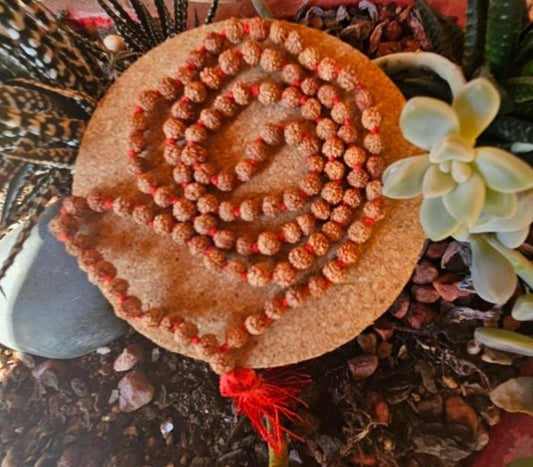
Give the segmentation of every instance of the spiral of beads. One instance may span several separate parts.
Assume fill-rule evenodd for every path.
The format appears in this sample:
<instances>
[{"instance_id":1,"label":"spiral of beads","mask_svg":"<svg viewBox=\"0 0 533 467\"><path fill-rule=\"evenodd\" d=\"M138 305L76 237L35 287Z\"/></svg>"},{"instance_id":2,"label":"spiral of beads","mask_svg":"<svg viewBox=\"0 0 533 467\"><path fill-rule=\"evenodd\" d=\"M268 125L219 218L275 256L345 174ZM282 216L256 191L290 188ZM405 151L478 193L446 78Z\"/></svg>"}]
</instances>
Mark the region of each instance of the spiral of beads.
<instances>
[{"instance_id":1,"label":"spiral of beads","mask_svg":"<svg viewBox=\"0 0 533 467\"><path fill-rule=\"evenodd\" d=\"M235 351L245 346L250 337L260 335L292 308L300 307L309 296L317 297L326 293L332 285L343 281L350 266L356 263L363 243L369 241L374 223L384 217L380 177L384 169L380 131L382 117L370 91L359 81L356 70L351 65L341 66L331 57L321 57L317 49L306 46L297 30L289 31L283 23L256 18L248 20L229 19L224 30L207 34L202 44L173 75L160 80L157 89L141 91L130 118L130 133L127 146L128 170L135 179L140 196L134 200L93 191L86 197L67 197L61 213L50 226L54 235L65 243L68 252L75 255L92 282L101 287L120 318L141 320L145 326L158 326L170 333L180 345L193 345L199 357L208 360L216 373L229 372L236 363ZM80 223L88 212L111 212L168 237L199 258L207 269L222 272L255 288L271 284L277 287L277 296L264 304L263 310L253 312L228 328L222 342L213 334L200 334L196 326L176 313L154 308L145 308L138 298L128 293L129 285L98 251L90 238L80 232ZM209 139L254 101L263 106L277 106L299 112L301 119L265 124L246 142L242 158L232 167L219 167L208 146ZM284 144L297 152L302 162L302 174L296 186L290 186L277 193L253 196L229 197L239 186L252 180ZM247 224L262 218L274 218L283 212L293 216L277 229L265 230L253 235L245 233ZM239 78L240 73L250 67L258 67L268 78L259 82L248 82ZM153 117L167 107L168 115L161 128L152 128ZM164 148L161 155L148 142L161 133L164 138ZM170 176L164 183L156 174L156 167L162 163Z\"/></svg>"}]
</instances>

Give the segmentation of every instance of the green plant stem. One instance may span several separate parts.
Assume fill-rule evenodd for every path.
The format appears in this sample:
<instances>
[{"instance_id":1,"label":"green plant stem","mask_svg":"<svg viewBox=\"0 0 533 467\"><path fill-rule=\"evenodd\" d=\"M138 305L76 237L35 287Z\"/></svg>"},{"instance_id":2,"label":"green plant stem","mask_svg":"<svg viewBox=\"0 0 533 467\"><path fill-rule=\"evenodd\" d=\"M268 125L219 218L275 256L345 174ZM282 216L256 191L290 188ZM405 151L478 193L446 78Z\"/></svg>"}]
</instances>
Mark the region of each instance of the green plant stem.
<instances>
[{"instance_id":1,"label":"green plant stem","mask_svg":"<svg viewBox=\"0 0 533 467\"><path fill-rule=\"evenodd\" d=\"M287 444L284 440L283 442L281 454L281 457L279 457L269 444L268 446L268 454L269 456L268 467L289 467L288 448ZM265 420L267 428L270 432L272 430L272 426L268 420Z\"/></svg>"},{"instance_id":2,"label":"green plant stem","mask_svg":"<svg viewBox=\"0 0 533 467\"><path fill-rule=\"evenodd\" d=\"M373 63L380 67L386 74L390 74L407 69L418 68L429 69L435 73L447 82L453 95L456 95L459 90L466 84L466 80L462 71L461 67L442 56L431 52L404 52L381 57L373 60Z\"/></svg>"},{"instance_id":3,"label":"green plant stem","mask_svg":"<svg viewBox=\"0 0 533 467\"><path fill-rule=\"evenodd\" d=\"M486 241L509 261L519 277L531 287L533 288L533 263L528 260L527 258L517 251L503 246L493 235L485 235Z\"/></svg>"}]
</instances>

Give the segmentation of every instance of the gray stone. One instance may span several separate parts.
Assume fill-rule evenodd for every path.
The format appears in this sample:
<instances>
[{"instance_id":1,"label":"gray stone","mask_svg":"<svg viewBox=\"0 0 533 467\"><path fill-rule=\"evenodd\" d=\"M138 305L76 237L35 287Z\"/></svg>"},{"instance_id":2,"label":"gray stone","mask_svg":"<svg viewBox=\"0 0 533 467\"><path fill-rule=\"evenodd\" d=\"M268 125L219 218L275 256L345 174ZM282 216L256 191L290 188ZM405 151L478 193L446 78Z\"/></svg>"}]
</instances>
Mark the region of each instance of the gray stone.
<instances>
[{"instance_id":1,"label":"gray stone","mask_svg":"<svg viewBox=\"0 0 533 467\"><path fill-rule=\"evenodd\" d=\"M0 343L8 347L32 354L49 358L73 358L86 354L115 339L125 332L127 325L115 316L110 306L97 287L89 283L84 272L78 268L76 260L65 252L64 245L51 236L48 230L48 223L59 211L60 203L55 203L46 210L39 223L35 226L14 263L0 283L4 295L0 295ZM18 227L0 242L0 265L7 256L20 229Z\"/></svg>"}]
</instances>

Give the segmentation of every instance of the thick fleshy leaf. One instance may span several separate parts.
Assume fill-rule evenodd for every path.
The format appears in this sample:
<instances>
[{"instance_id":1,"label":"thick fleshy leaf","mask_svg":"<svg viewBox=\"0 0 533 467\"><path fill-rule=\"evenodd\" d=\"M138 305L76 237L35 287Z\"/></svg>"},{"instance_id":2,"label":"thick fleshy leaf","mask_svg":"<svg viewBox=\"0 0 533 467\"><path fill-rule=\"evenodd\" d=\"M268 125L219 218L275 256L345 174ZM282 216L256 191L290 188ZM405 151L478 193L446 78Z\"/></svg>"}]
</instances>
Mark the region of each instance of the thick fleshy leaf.
<instances>
[{"instance_id":1,"label":"thick fleshy leaf","mask_svg":"<svg viewBox=\"0 0 533 467\"><path fill-rule=\"evenodd\" d=\"M429 150L442 138L448 135L459 133L459 120L454 110L448 104L436 99L425 97L416 97L409 100L403 109L400 119L400 127L404 137L412 143L422 148Z\"/></svg>"},{"instance_id":2,"label":"thick fleshy leaf","mask_svg":"<svg viewBox=\"0 0 533 467\"><path fill-rule=\"evenodd\" d=\"M533 168L528 164L512 154L506 151L493 147L481 147L476 149L476 156L475 163L479 171L484 178L488 187L503 192L517 192L527 190L533 188Z\"/></svg>"},{"instance_id":3,"label":"thick fleshy leaf","mask_svg":"<svg viewBox=\"0 0 533 467\"><path fill-rule=\"evenodd\" d=\"M533 338L528 337L512 331L496 328L476 328L474 335L475 339L487 346L498 350L516 353L523 355L533 356Z\"/></svg>"},{"instance_id":4,"label":"thick fleshy leaf","mask_svg":"<svg viewBox=\"0 0 533 467\"><path fill-rule=\"evenodd\" d=\"M503 218L508 218L512 216L517 212L518 202L518 196L514 193L504 193L486 188L486 194L485 203L483 210L495 216Z\"/></svg>"},{"instance_id":5,"label":"thick fleshy leaf","mask_svg":"<svg viewBox=\"0 0 533 467\"><path fill-rule=\"evenodd\" d=\"M524 243L529 233L529 226L522 229L516 231L504 232L497 232L496 235L497 239L506 247L512 249L517 248Z\"/></svg>"},{"instance_id":6,"label":"thick fleshy leaf","mask_svg":"<svg viewBox=\"0 0 533 467\"><path fill-rule=\"evenodd\" d=\"M404 199L413 197L422 193L422 184L425 172L430 165L429 157L426 153L425 155L415 156L410 157L399 160L388 166L383 175L383 194L388 197L398 199Z\"/></svg>"},{"instance_id":7,"label":"thick fleshy leaf","mask_svg":"<svg viewBox=\"0 0 533 467\"><path fill-rule=\"evenodd\" d=\"M430 161L434 163L439 163L449 161L456 161L471 162L475 156L475 152L472 143L457 135L448 135L437 142L433 147L430 153Z\"/></svg>"},{"instance_id":8,"label":"thick fleshy leaf","mask_svg":"<svg viewBox=\"0 0 533 467\"><path fill-rule=\"evenodd\" d=\"M442 196L452 190L456 184L450 174L444 173L441 171L437 165L431 165L425 173L423 180L422 191L425 198L432 198Z\"/></svg>"},{"instance_id":9,"label":"thick fleshy leaf","mask_svg":"<svg viewBox=\"0 0 533 467\"><path fill-rule=\"evenodd\" d=\"M430 198L423 201L420 212L420 217L422 226L428 238L434 241L439 241L453 234L460 224L457 220L450 216L445 208L441 197L437 198Z\"/></svg>"},{"instance_id":10,"label":"thick fleshy leaf","mask_svg":"<svg viewBox=\"0 0 533 467\"><path fill-rule=\"evenodd\" d=\"M512 312L512 316L515 320L522 321L526 321L533 320L533 294L524 294L519 297L516 301L513 307Z\"/></svg>"},{"instance_id":11,"label":"thick fleshy leaf","mask_svg":"<svg viewBox=\"0 0 533 467\"><path fill-rule=\"evenodd\" d=\"M463 183L469 178L472 173L472 167L468 164L464 162L458 161L453 161L451 165L451 174L455 182L459 183Z\"/></svg>"},{"instance_id":12,"label":"thick fleshy leaf","mask_svg":"<svg viewBox=\"0 0 533 467\"><path fill-rule=\"evenodd\" d=\"M518 205L515 214L508 218L502 218L493 216L487 213L483 213L477 223L469 230L473 233L494 232L511 232L523 229L529 226L533 221L533 190L532 190L518 194Z\"/></svg>"},{"instance_id":13,"label":"thick fleshy leaf","mask_svg":"<svg viewBox=\"0 0 533 467\"><path fill-rule=\"evenodd\" d=\"M477 222L482 211L485 200L485 185L482 178L476 173L473 173L466 181L458 185L450 192L443 196L443 203L450 215L462 224L470 228Z\"/></svg>"},{"instance_id":14,"label":"thick fleshy leaf","mask_svg":"<svg viewBox=\"0 0 533 467\"><path fill-rule=\"evenodd\" d=\"M476 236L471 238L470 242L472 251L472 258L471 273L473 284L477 294L481 296L485 301L501 304L505 303L512 295L517 286L517 276L510 262L487 242L482 236Z\"/></svg>"},{"instance_id":15,"label":"thick fleshy leaf","mask_svg":"<svg viewBox=\"0 0 533 467\"><path fill-rule=\"evenodd\" d=\"M528 414L533 416L533 377L529 376L524 376L507 380L491 391L490 396L491 400L494 404L508 412L519 412ZM533 459L531 457L529 463L522 464L523 467L531 467ZM517 467L521 464L507 464L508 467L512 466Z\"/></svg>"},{"instance_id":16,"label":"thick fleshy leaf","mask_svg":"<svg viewBox=\"0 0 533 467\"><path fill-rule=\"evenodd\" d=\"M490 81L485 78L477 78L467 83L454 98L452 105L459 118L460 124L460 134L467 140L473 142L493 120L498 112L500 104L500 95Z\"/></svg>"}]
</instances>

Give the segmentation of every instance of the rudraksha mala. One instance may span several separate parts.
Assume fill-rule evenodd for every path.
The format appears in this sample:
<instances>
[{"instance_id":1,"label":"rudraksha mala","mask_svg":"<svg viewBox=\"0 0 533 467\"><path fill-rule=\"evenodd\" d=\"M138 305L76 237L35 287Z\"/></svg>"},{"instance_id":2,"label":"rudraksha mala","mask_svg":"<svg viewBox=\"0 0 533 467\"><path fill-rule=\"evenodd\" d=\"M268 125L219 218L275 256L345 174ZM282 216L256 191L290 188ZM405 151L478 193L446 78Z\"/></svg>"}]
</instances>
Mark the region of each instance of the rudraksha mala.
<instances>
[{"instance_id":1,"label":"rudraksha mala","mask_svg":"<svg viewBox=\"0 0 533 467\"><path fill-rule=\"evenodd\" d=\"M251 335L260 335L292 308L300 307L307 298L323 295L333 284L343 282L348 267L357 262L361 247L371 236L373 224L384 216L380 177L384 168L380 132L381 116L371 93L358 79L354 67L338 65L332 57L322 57L314 47L307 47L297 31L288 31L282 23L255 18L247 20L230 19L225 30L206 34L201 47L191 52L187 61L175 74L162 79L156 89L142 91L131 115L127 157L128 167L141 193L136 199L93 191L85 198L72 196L65 199L61 213L49 226L57 238L65 242L67 251L74 255L91 280L103 290L119 317L140 319L148 326L158 326L172 333L177 342L193 345L199 357L209 361L215 373L227 373L235 367L235 351L245 346ZM263 308L247 316L240 324L228 328L223 340L212 334L202 334L194 323L183 319L178 313L157 308L146 309L137 297L128 293L129 283L118 276L116 268L102 256L92 238L82 233L83 220L87 214L111 211L187 247L191 254L200 258L206 268L230 275L255 287L273 283L280 288L277 297L266 302ZM279 106L299 111L301 119L264 125L246 145L243 158L232 168L218 167L208 150L208 139L254 100L265 106ZM229 197L238 186L251 180L284 143L301 156L303 170L297 186L261 196ZM292 218L275 230L265 230L253 236L246 234L246 224L262 217L273 218L283 212L291 212ZM245 67L260 67L269 78L259 82L245 82L238 78ZM166 144L162 153L148 144L150 132L163 132ZM154 116L166 107L170 110L162 128L152 128ZM163 164L169 176L164 180L159 179L154 169Z\"/></svg>"}]
</instances>

